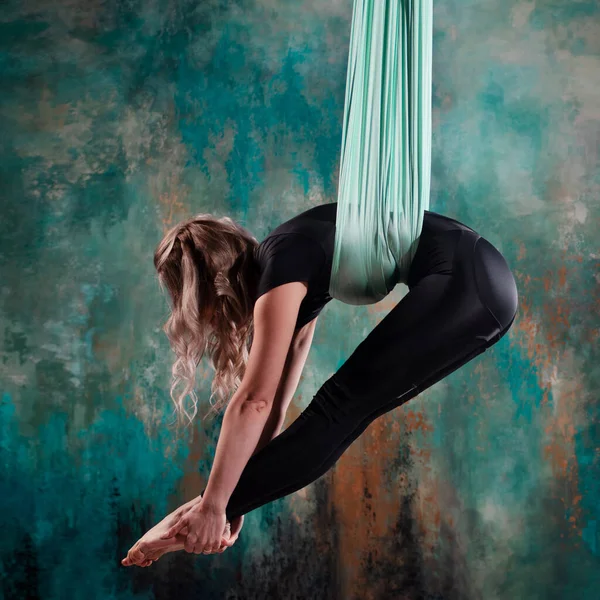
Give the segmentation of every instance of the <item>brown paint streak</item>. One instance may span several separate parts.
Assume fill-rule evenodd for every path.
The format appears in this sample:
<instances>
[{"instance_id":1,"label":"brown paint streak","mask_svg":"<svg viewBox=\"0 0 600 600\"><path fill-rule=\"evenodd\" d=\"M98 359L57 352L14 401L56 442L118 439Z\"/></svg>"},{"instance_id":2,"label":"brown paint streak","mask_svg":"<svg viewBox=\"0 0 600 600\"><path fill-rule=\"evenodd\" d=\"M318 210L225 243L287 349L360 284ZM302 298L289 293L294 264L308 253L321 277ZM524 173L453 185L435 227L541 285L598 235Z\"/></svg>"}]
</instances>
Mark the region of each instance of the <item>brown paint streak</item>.
<instances>
[{"instance_id":1,"label":"brown paint streak","mask_svg":"<svg viewBox=\"0 0 600 600\"><path fill-rule=\"evenodd\" d=\"M365 432L346 452L337 463L332 481L332 500L339 523L339 546L343 568L342 579L342 597L347 598L357 598L368 600L376 600L378 591L368 588L365 575L369 556L376 559L380 552L381 541L389 535L391 516L397 514L399 509L398 494L389 492L387 487L389 460L397 450L398 442L393 432L398 430L398 412L384 415L371 424ZM365 464L365 457L370 459Z\"/></svg>"},{"instance_id":2,"label":"brown paint streak","mask_svg":"<svg viewBox=\"0 0 600 600\"><path fill-rule=\"evenodd\" d=\"M204 451L206 448L208 440L202 429L199 430L195 430L190 441L190 450L183 470L184 474L179 483L177 497L178 506L190 500L201 493L207 482L197 469L204 456Z\"/></svg>"},{"instance_id":3,"label":"brown paint streak","mask_svg":"<svg viewBox=\"0 0 600 600\"><path fill-rule=\"evenodd\" d=\"M443 513L440 503L440 482L431 466L431 447L426 435L434 430L432 423L427 419L427 415L423 412L415 412L408 409L405 422L408 433L421 432L423 435L411 440L410 448L412 461L418 474L418 480L419 484L416 490L415 516L420 533L419 539L424 560L433 559L435 550L438 546Z\"/></svg>"},{"instance_id":4,"label":"brown paint streak","mask_svg":"<svg viewBox=\"0 0 600 600\"><path fill-rule=\"evenodd\" d=\"M569 513L568 526L569 535L580 535L581 514L577 458L575 450L576 418L579 399L584 391L582 383L571 379L560 381L560 366L566 360L564 337L570 325L570 299L560 294L567 294L568 272L567 265L563 264L553 273L546 274L542 280L547 299L542 308L544 315L545 332L541 331L540 321L532 309L532 303L527 297L527 285L521 285L520 312L514 335L520 336L528 357L536 368L538 375L538 383L542 393L540 411L547 424L545 430L547 441L543 448L543 459L550 463L555 477L555 490L561 490L559 498L564 507L565 518ZM570 256L573 261L581 263L581 256ZM543 335L544 343L538 341Z\"/></svg>"}]
</instances>

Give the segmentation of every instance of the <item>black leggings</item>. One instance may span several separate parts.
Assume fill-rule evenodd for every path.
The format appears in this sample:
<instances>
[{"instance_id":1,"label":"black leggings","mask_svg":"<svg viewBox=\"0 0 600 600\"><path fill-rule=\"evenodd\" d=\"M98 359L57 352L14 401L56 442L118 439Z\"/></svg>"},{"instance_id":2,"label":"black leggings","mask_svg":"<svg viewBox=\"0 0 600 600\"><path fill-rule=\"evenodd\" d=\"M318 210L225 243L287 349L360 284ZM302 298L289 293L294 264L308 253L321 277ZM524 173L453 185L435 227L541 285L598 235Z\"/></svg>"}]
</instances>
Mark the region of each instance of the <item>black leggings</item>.
<instances>
[{"instance_id":1,"label":"black leggings","mask_svg":"<svg viewBox=\"0 0 600 600\"><path fill-rule=\"evenodd\" d=\"M226 511L229 520L304 487L323 475L374 419L404 403L486 350L506 333L514 320L518 301L515 281L502 255L487 241L465 225L436 213L426 212L422 233L408 279L409 292L358 346L341 368L323 384L310 404L291 425L250 459L229 501Z\"/></svg>"}]
</instances>

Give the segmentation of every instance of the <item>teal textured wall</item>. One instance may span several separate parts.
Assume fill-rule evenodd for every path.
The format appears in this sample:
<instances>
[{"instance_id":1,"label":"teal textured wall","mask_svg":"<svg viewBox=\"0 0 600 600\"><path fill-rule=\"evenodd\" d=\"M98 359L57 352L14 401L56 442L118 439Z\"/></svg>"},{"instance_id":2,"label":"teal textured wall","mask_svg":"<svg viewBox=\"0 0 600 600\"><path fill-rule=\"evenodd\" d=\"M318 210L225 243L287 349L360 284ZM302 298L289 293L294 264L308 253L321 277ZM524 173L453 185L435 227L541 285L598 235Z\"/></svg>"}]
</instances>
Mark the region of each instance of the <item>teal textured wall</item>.
<instances>
[{"instance_id":1,"label":"teal textured wall","mask_svg":"<svg viewBox=\"0 0 600 600\"><path fill-rule=\"evenodd\" d=\"M594 599L600 585L599 274L600 5L594 0L436 0L434 27L434 128L432 209L466 222L498 246L514 269L522 302L514 328L491 350L405 406L377 420L328 474L306 489L249 514L237 546L218 556L171 555L149 569L124 569L118 562L135 539L165 514L200 490L207 476L219 430L214 422L198 422L195 433L177 439L170 428L169 372L172 356L161 327L169 309L153 273L152 253L165 228L197 211L233 216L261 238L278 223L316 204L335 200L352 0L62 0L6 1L0 13L0 520L0 593L5 599L86 600L253 598L508 600ZM297 416L321 384L405 292L400 289L377 306L356 308L331 302L322 316L289 421ZM202 367L198 395L207 400L211 372Z\"/></svg>"}]
</instances>

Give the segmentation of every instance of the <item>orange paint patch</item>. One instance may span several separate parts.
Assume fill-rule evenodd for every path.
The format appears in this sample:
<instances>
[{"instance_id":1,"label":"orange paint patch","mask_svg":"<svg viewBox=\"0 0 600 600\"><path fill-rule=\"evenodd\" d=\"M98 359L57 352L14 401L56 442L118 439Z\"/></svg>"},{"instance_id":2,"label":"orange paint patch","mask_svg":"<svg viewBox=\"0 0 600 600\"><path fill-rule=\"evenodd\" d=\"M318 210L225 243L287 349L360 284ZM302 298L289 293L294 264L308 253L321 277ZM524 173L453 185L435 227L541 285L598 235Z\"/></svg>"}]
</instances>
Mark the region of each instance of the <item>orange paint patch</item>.
<instances>
[{"instance_id":1,"label":"orange paint patch","mask_svg":"<svg viewBox=\"0 0 600 600\"><path fill-rule=\"evenodd\" d=\"M421 431L426 432L433 431L433 426L426 421L425 415L421 412L417 412L410 410L408 410L405 415L405 423L407 431L410 433L417 431Z\"/></svg>"},{"instance_id":2,"label":"orange paint patch","mask_svg":"<svg viewBox=\"0 0 600 600\"><path fill-rule=\"evenodd\" d=\"M176 191L173 190L166 193L159 194L159 203L164 207L165 211L163 218L163 233L165 233L178 222L187 217L188 209L181 201ZM171 176L171 185L176 188L175 176Z\"/></svg>"},{"instance_id":3,"label":"orange paint patch","mask_svg":"<svg viewBox=\"0 0 600 600\"><path fill-rule=\"evenodd\" d=\"M559 268L558 272L559 280L559 285L560 287L564 287L566 286L567 278L567 270L565 266L563 264L563 266Z\"/></svg>"}]
</instances>

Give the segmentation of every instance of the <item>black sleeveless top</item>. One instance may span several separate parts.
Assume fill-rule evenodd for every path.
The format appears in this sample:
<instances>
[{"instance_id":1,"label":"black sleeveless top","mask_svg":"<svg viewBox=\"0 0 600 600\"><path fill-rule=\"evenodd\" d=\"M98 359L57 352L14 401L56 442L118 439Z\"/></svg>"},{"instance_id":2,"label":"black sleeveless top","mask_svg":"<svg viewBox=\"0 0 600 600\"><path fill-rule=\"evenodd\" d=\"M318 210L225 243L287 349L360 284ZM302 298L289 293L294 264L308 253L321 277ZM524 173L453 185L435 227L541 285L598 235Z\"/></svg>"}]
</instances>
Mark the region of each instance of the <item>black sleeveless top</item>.
<instances>
[{"instance_id":1,"label":"black sleeveless top","mask_svg":"<svg viewBox=\"0 0 600 600\"><path fill-rule=\"evenodd\" d=\"M269 233L256 249L255 254L260 273L256 299L279 285L296 281L306 281L309 289L300 306L295 328L299 329L319 315L325 304L332 299L328 292L331 272L334 245L337 203L330 203L317 206L306 211L283 223Z\"/></svg>"}]
</instances>

